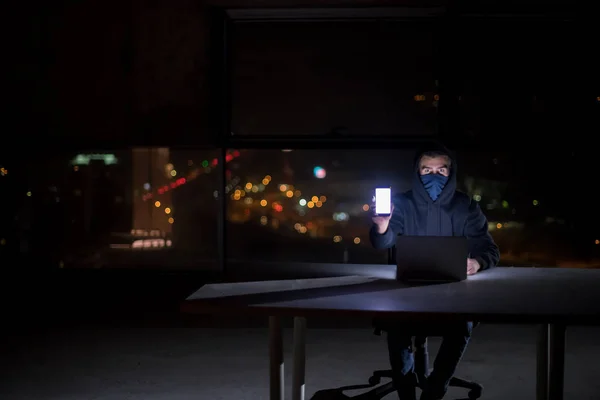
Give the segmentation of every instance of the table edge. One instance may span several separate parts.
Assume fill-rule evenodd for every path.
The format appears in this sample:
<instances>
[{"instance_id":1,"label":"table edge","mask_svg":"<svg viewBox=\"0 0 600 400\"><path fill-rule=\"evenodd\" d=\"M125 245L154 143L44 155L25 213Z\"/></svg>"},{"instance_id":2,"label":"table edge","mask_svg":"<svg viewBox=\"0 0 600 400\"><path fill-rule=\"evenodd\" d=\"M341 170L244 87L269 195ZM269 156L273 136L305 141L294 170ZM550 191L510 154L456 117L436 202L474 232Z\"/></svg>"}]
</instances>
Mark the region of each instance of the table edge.
<instances>
[{"instance_id":1,"label":"table edge","mask_svg":"<svg viewBox=\"0 0 600 400\"><path fill-rule=\"evenodd\" d=\"M501 324L556 324L590 326L600 326L600 315L578 315L552 314L537 315L512 313L506 314L470 313L432 312L388 311L383 311L348 309L334 309L260 306L242 306L234 304L213 304L197 301L184 301L180 307L180 312L189 315L215 315L268 317L266 316L289 317L323 317L366 318L389 318L398 320L432 322L475 321L484 323Z\"/></svg>"}]
</instances>

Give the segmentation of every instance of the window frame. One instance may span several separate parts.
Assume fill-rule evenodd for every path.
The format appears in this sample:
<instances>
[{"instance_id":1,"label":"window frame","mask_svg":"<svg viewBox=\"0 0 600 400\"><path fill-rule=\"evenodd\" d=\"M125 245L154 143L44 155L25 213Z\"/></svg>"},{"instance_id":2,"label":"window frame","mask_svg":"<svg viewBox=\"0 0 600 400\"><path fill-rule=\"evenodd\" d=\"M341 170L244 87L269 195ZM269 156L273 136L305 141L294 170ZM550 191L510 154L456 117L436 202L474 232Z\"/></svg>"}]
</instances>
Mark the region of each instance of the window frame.
<instances>
[{"instance_id":1,"label":"window frame","mask_svg":"<svg viewBox=\"0 0 600 400\"><path fill-rule=\"evenodd\" d=\"M219 208L218 266L223 274L228 275L228 265L237 264L227 259L226 238L227 198L223 195L226 182L224 160L227 149L333 149L364 148L373 149L412 148L424 141L434 139L449 140L460 127L457 117L459 95L456 83L452 77L451 51L441 52L440 41L436 41L434 51L440 63L440 103L436 121L438 129L435 135L416 137L396 137L372 135L335 138L320 135L292 136L231 136L231 89L232 83L230 50L231 26L236 23L289 21L289 23L340 20L405 20L428 19L439 23L438 39L448 36L443 34L464 21L494 19L509 20L513 19L550 20L563 20L573 18L573 9L568 7L550 10L523 8L521 14L505 13L515 10L465 9L443 6L416 8L400 7L338 8L284 8L260 8L216 9L213 14L217 34L213 36L213 71L218 71L214 78L213 95L217 110L213 125L218 133L218 146L221 150L219 190L221 194ZM466 142L460 138L454 143L462 148L478 149L482 144L475 142ZM329 272L341 275L349 273L343 264L336 264L334 269ZM277 269L278 265L264 263L263 269ZM285 266L293 263L284 261Z\"/></svg>"},{"instance_id":2,"label":"window frame","mask_svg":"<svg viewBox=\"0 0 600 400\"><path fill-rule=\"evenodd\" d=\"M229 56L231 25L238 22L248 23L252 22L287 21L291 23L336 20L352 20L359 21L383 19L388 20L408 20L423 19L436 20L441 33L451 29L462 21L491 19L508 21L512 19L551 20L563 20L575 18L572 10L565 8L553 13L543 13L538 9L536 13L510 14L493 14L483 11L474 12L447 7L434 6L417 8L396 7L340 8L244 8L230 9L219 7L209 9L209 64L208 77L210 102L208 102L209 128L208 140L201 143L169 143L168 135L164 140L150 140L137 129L130 137L101 143L86 138L62 144L66 148L83 152L82 147L97 151L130 148L135 144L146 147L168 146L172 148L214 149L219 151L218 186L219 199L217 218L217 269L225 276L245 268L246 264L227 258L227 199L225 195L226 177L225 158L229 149L370 149L413 148L425 140L434 138L444 140L451 138L449 133L460 129L456 117L458 102L453 100L458 94L452 77L449 53L436 53L440 61L440 105L437 115L438 135L413 137L368 135L335 138L320 135L286 136L230 136L231 114L231 60ZM253 262L249 264L264 266L264 272L271 269L275 273L284 273L275 269L282 267L289 273L294 273L288 266L304 264L317 275L315 263L297 263L284 261L280 264ZM342 264L322 263L328 265L323 274L332 276L348 274L349 269ZM471 141L465 142L459 140L453 143L456 147L474 149L481 148L482 144Z\"/></svg>"},{"instance_id":3,"label":"window frame","mask_svg":"<svg viewBox=\"0 0 600 400\"><path fill-rule=\"evenodd\" d=\"M271 8L249 9L227 9L217 12L217 18L221 18L220 30L221 36L220 48L222 52L214 58L221 62L217 69L222 72L216 81L223 82L215 97L219 99L220 107L218 114L221 119L219 129L221 146L232 148L263 149L270 148L292 148L296 149L325 148L372 148L377 149L412 147L417 143L436 138L438 135L396 137L388 135L355 135L339 138L321 135L253 135L235 136L231 134L231 90L232 84L230 47L232 25L238 23L269 22L282 22L296 23L324 21L405 21L426 20L443 22L447 12L444 7L423 7L419 8L399 7L370 7L368 8L299 8L281 9ZM437 113L436 122L440 126L440 113ZM434 50L437 54L437 45Z\"/></svg>"},{"instance_id":4,"label":"window frame","mask_svg":"<svg viewBox=\"0 0 600 400\"><path fill-rule=\"evenodd\" d=\"M240 137L231 135L231 92L232 82L230 50L232 25L236 23L267 22L283 21L294 23L321 21L363 21L384 20L388 21L417 20L437 20L442 24L448 11L445 7L436 6L416 8L402 7L336 8L301 8L217 9L213 10L212 23L213 34L212 71L216 73L213 77L213 97L217 111L212 113L213 117L212 125L218 133L218 146L220 150L219 174L218 249L218 267L224 275L231 275L230 267L234 266L227 257L227 200L224 189L226 185L226 172L224 160L228 149L280 149L284 148L299 149L334 149L362 148L381 149L413 147L424 141L437 138L437 134L433 136L406 137L394 137L379 135L343 137L337 138L320 135L286 136L248 136ZM335 264L335 274L343 275L348 273L345 268L340 268L341 264ZM271 269L275 272L276 265L264 263L264 268ZM440 126L441 113L437 112L436 124Z\"/></svg>"}]
</instances>

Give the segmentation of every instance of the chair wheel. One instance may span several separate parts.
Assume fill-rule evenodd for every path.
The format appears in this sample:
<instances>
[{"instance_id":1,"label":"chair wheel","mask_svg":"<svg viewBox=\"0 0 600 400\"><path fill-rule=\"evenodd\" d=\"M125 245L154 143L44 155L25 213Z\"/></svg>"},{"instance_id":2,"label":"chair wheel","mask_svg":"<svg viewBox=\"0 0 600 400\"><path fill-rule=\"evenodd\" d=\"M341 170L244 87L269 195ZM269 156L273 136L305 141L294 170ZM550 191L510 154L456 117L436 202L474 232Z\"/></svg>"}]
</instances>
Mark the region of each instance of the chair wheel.
<instances>
[{"instance_id":1,"label":"chair wheel","mask_svg":"<svg viewBox=\"0 0 600 400\"><path fill-rule=\"evenodd\" d=\"M468 392L468 398L471 400L476 400L480 398L482 394L482 389L478 388L477 389L473 389Z\"/></svg>"},{"instance_id":2,"label":"chair wheel","mask_svg":"<svg viewBox=\"0 0 600 400\"><path fill-rule=\"evenodd\" d=\"M368 383L373 386L379 384L381 381L380 377L376 376L372 376L368 379Z\"/></svg>"}]
</instances>

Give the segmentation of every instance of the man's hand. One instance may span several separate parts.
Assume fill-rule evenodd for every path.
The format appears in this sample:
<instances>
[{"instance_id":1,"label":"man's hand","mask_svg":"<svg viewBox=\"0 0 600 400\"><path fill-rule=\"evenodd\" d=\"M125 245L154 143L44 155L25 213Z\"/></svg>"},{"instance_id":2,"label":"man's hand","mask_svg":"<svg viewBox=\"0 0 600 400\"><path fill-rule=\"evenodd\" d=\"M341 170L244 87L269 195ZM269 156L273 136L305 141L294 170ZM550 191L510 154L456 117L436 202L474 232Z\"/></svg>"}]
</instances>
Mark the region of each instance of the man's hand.
<instances>
[{"instance_id":1,"label":"man's hand","mask_svg":"<svg viewBox=\"0 0 600 400\"><path fill-rule=\"evenodd\" d=\"M389 216L383 216L375 214L375 210L374 197L371 205L372 215L372 221L377 227L377 231L379 234L383 234L388 230L390 220L394 210L394 206L395 205L391 204L391 211Z\"/></svg>"},{"instance_id":2,"label":"man's hand","mask_svg":"<svg viewBox=\"0 0 600 400\"><path fill-rule=\"evenodd\" d=\"M468 258L467 261L467 275L474 275L482 268L477 260L472 258Z\"/></svg>"}]
</instances>

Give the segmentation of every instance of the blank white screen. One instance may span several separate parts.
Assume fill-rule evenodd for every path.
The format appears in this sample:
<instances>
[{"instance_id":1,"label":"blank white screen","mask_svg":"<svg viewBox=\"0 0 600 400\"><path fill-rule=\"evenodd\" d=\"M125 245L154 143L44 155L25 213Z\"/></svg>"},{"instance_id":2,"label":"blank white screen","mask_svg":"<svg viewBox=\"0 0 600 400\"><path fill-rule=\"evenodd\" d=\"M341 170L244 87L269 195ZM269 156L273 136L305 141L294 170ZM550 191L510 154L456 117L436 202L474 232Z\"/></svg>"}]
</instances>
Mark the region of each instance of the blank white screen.
<instances>
[{"instance_id":1,"label":"blank white screen","mask_svg":"<svg viewBox=\"0 0 600 400\"><path fill-rule=\"evenodd\" d=\"M391 214L391 188L376 188L375 193L375 205L376 211L375 209L376 214Z\"/></svg>"}]
</instances>

